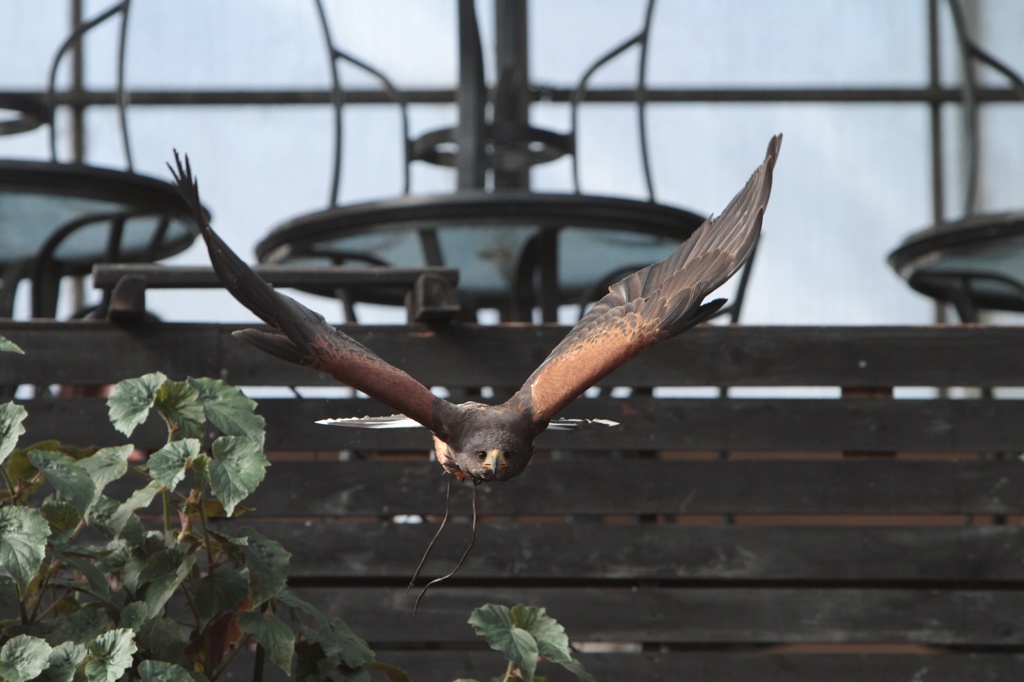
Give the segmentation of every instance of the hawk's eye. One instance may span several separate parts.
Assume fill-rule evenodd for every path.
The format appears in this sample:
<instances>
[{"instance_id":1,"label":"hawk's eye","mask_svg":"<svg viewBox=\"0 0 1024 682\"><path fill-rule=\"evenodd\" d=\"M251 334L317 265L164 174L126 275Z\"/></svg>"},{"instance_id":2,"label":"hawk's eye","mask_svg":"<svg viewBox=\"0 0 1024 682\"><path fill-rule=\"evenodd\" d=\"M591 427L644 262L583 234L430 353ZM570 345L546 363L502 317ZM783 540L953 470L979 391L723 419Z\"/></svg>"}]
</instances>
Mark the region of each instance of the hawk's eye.
<instances>
[{"instance_id":1,"label":"hawk's eye","mask_svg":"<svg viewBox=\"0 0 1024 682\"><path fill-rule=\"evenodd\" d=\"M477 451L476 456L478 460L482 462L486 460L487 456L487 452L480 450L482 451Z\"/></svg>"},{"instance_id":2,"label":"hawk's eye","mask_svg":"<svg viewBox=\"0 0 1024 682\"><path fill-rule=\"evenodd\" d=\"M509 460L511 459L513 455L512 451L505 451L502 453L505 460Z\"/></svg>"}]
</instances>

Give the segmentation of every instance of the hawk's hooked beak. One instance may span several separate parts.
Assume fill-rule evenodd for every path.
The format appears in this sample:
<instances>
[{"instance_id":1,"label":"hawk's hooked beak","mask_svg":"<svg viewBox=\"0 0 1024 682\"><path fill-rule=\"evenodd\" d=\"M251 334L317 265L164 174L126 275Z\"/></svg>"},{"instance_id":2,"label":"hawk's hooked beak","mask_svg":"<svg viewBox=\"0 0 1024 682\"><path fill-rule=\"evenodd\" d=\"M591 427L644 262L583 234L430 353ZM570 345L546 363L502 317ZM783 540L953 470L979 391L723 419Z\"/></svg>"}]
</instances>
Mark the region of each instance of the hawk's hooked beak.
<instances>
[{"instance_id":1,"label":"hawk's hooked beak","mask_svg":"<svg viewBox=\"0 0 1024 682\"><path fill-rule=\"evenodd\" d=\"M489 478L494 478L497 474L498 470L507 466L507 461L499 448L486 451L486 457L483 462L482 465L486 471L484 472L490 474Z\"/></svg>"}]
</instances>

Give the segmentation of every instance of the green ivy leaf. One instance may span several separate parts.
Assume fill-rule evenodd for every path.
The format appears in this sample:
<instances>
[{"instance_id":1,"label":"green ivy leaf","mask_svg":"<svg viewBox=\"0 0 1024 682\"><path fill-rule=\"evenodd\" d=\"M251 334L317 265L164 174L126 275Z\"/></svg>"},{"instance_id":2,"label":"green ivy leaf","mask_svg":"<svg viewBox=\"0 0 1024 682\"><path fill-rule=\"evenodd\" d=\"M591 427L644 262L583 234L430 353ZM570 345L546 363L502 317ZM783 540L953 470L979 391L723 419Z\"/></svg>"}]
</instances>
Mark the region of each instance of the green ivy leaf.
<instances>
[{"instance_id":1,"label":"green ivy leaf","mask_svg":"<svg viewBox=\"0 0 1024 682\"><path fill-rule=\"evenodd\" d=\"M131 548L131 555L126 559L120 572L121 580L128 591L133 594L138 594L141 588L154 578L159 577L161 570L174 571L186 549L173 546L168 548L166 538L160 530L144 535L138 543L125 539L126 544ZM166 556L169 549L173 549L176 553L170 556Z\"/></svg>"},{"instance_id":2,"label":"green ivy leaf","mask_svg":"<svg viewBox=\"0 0 1024 682\"><path fill-rule=\"evenodd\" d=\"M107 573L119 573L130 558L133 545L127 542L123 539L109 541L97 554L95 562L98 568Z\"/></svg>"},{"instance_id":3,"label":"green ivy leaf","mask_svg":"<svg viewBox=\"0 0 1024 682\"><path fill-rule=\"evenodd\" d=\"M72 682L75 676L77 666L83 662L87 654L86 646L72 642L63 642L52 649L49 656L49 665L38 679L42 682Z\"/></svg>"},{"instance_id":4,"label":"green ivy leaf","mask_svg":"<svg viewBox=\"0 0 1024 682\"><path fill-rule=\"evenodd\" d=\"M506 653L506 657L514 662L523 674L528 682L533 681L538 659L538 649L536 641L530 634L521 628L513 627L508 633L507 637L502 638L505 643L505 648L500 650ZM496 648L492 642L492 648Z\"/></svg>"},{"instance_id":5,"label":"green ivy leaf","mask_svg":"<svg viewBox=\"0 0 1024 682\"><path fill-rule=\"evenodd\" d=\"M310 643L319 644L328 663L327 668L332 669L343 663L346 667L355 670L374 663L375 655L366 642L354 634L342 620L336 619L329 621L319 609L285 590L275 600L313 619L312 626L307 626L301 618L294 621Z\"/></svg>"},{"instance_id":6,"label":"green ivy leaf","mask_svg":"<svg viewBox=\"0 0 1024 682\"><path fill-rule=\"evenodd\" d=\"M91 511L89 518L89 522L113 539L117 538L123 533L130 522L138 523L135 512L150 505L155 497L163 488L162 484L158 481L151 481L145 487L135 491L125 502L121 503L102 495Z\"/></svg>"},{"instance_id":7,"label":"green ivy leaf","mask_svg":"<svg viewBox=\"0 0 1024 682\"><path fill-rule=\"evenodd\" d=\"M69 539L81 520L81 516L70 502L63 500L47 500L42 505L40 509L49 526L51 532L50 539L54 542L65 542Z\"/></svg>"},{"instance_id":8,"label":"green ivy leaf","mask_svg":"<svg viewBox=\"0 0 1024 682\"><path fill-rule=\"evenodd\" d=\"M134 513L140 509L144 509L150 505L155 497L162 491L163 487L158 481L150 481L146 486L134 491L125 502L121 503L115 516L119 522L123 517L134 517Z\"/></svg>"},{"instance_id":9,"label":"green ivy leaf","mask_svg":"<svg viewBox=\"0 0 1024 682\"><path fill-rule=\"evenodd\" d=\"M107 604L112 606L112 596L108 577L90 561L83 557L70 554L64 551L56 551L55 556L61 561L83 575L89 584L88 592Z\"/></svg>"},{"instance_id":10,"label":"green ivy leaf","mask_svg":"<svg viewBox=\"0 0 1024 682\"><path fill-rule=\"evenodd\" d=\"M139 666L139 673L143 682L193 682L191 675L183 668L175 664L161 661L145 660Z\"/></svg>"},{"instance_id":11,"label":"green ivy leaf","mask_svg":"<svg viewBox=\"0 0 1024 682\"><path fill-rule=\"evenodd\" d=\"M532 680L535 672L539 653L537 642L531 634L515 624L511 610L503 605L488 604L473 610L468 622L477 633L485 638L492 649L502 652L510 662L520 669L528 680Z\"/></svg>"},{"instance_id":12,"label":"green ivy leaf","mask_svg":"<svg viewBox=\"0 0 1024 682\"><path fill-rule=\"evenodd\" d=\"M41 450L34 450L28 453L28 458L32 465L40 471L61 497L71 503L83 518L86 518L96 496L96 488L88 472L73 459L60 453Z\"/></svg>"},{"instance_id":13,"label":"green ivy leaf","mask_svg":"<svg viewBox=\"0 0 1024 682\"><path fill-rule=\"evenodd\" d=\"M11 402L0 405L0 464L2 464L14 449L20 436L24 434L25 430L22 423L28 415L26 409L22 406Z\"/></svg>"},{"instance_id":14,"label":"green ivy leaf","mask_svg":"<svg viewBox=\"0 0 1024 682\"><path fill-rule=\"evenodd\" d=\"M15 581L21 595L25 595L29 583L38 571L45 554L46 541L50 533L49 525L39 510L27 507L0 507L0 565Z\"/></svg>"},{"instance_id":15,"label":"green ivy leaf","mask_svg":"<svg viewBox=\"0 0 1024 682\"><path fill-rule=\"evenodd\" d=\"M145 548L138 548L142 552L150 552L139 570L138 581L138 586L144 586L153 581L176 571L186 556L185 550L176 544L169 547L161 543L156 549L151 541Z\"/></svg>"},{"instance_id":16,"label":"green ivy leaf","mask_svg":"<svg viewBox=\"0 0 1024 682\"><path fill-rule=\"evenodd\" d=\"M123 528L123 523L117 528L114 522L114 517L122 503L102 495L93 507L90 513L89 523L112 539L116 539Z\"/></svg>"},{"instance_id":17,"label":"green ivy leaf","mask_svg":"<svg viewBox=\"0 0 1024 682\"><path fill-rule=\"evenodd\" d=\"M191 378L187 381L198 392L206 418L225 435L246 437L262 446L264 441L265 427L265 420L262 416L255 414L257 403L243 394L241 390L219 379L203 378Z\"/></svg>"},{"instance_id":18,"label":"green ivy leaf","mask_svg":"<svg viewBox=\"0 0 1024 682\"><path fill-rule=\"evenodd\" d=\"M116 682L132 664L132 655L138 650L134 640L134 633L130 630L121 628L109 631L99 636L89 647L89 653L92 658L87 664L85 670L87 678L90 682Z\"/></svg>"},{"instance_id":19,"label":"green ivy leaf","mask_svg":"<svg viewBox=\"0 0 1024 682\"><path fill-rule=\"evenodd\" d=\"M249 594L248 570L240 571L223 568L201 578L196 586L194 602L195 602L201 619L208 619L218 612L233 612Z\"/></svg>"},{"instance_id":20,"label":"green ivy leaf","mask_svg":"<svg viewBox=\"0 0 1024 682\"><path fill-rule=\"evenodd\" d=\"M286 673L290 674L295 643L295 634L287 625L274 615L267 613L243 612L238 615L238 624L244 632L251 633L259 644L264 648L269 659Z\"/></svg>"},{"instance_id":21,"label":"green ivy leaf","mask_svg":"<svg viewBox=\"0 0 1024 682\"><path fill-rule=\"evenodd\" d=\"M329 622L325 615L318 609L308 602L298 597L289 591L283 591L276 597L276 601L287 606L303 615L311 618L314 622L314 626L318 628L324 628L329 627ZM302 622L303 618L295 619L296 623Z\"/></svg>"},{"instance_id":22,"label":"green ivy leaf","mask_svg":"<svg viewBox=\"0 0 1024 682\"><path fill-rule=\"evenodd\" d=\"M222 503L229 516L233 513L234 507L255 490L265 477L265 468L269 465L260 445L244 437L222 436L214 441L212 448L212 458L209 464L209 471L211 486L215 495Z\"/></svg>"},{"instance_id":23,"label":"green ivy leaf","mask_svg":"<svg viewBox=\"0 0 1024 682\"><path fill-rule=\"evenodd\" d=\"M177 550L160 553L147 562L139 577L139 584L147 584L145 590L145 605L150 607L150 617L157 617L164 611L164 606L184 579L188 576L188 572L196 563L196 556L192 554L182 555ZM155 579L150 572L154 566L159 566L160 572Z\"/></svg>"},{"instance_id":24,"label":"green ivy leaf","mask_svg":"<svg viewBox=\"0 0 1024 682\"><path fill-rule=\"evenodd\" d=\"M148 650L148 658L154 658L164 661L173 661L180 660L184 652L186 645L182 638L181 626L178 622L166 617L146 620L141 626L135 628L137 635L137 643Z\"/></svg>"},{"instance_id":25,"label":"green ivy leaf","mask_svg":"<svg viewBox=\"0 0 1024 682\"><path fill-rule=\"evenodd\" d=\"M511 608L511 615L514 623L531 634L537 641L540 655L556 662L567 662L571 660L571 653L569 647L569 641L564 629L555 619L547 615L545 608L532 606L518 605Z\"/></svg>"},{"instance_id":26,"label":"green ivy leaf","mask_svg":"<svg viewBox=\"0 0 1024 682\"><path fill-rule=\"evenodd\" d=\"M58 644L64 641L85 644L93 641L109 628L111 624L110 618L102 607L96 605L82 608L61 621L56 629L46 637L51 644Z\"/></svg>"},{"instance_id":27,"label":"green ivy leaf","mask_svg":"<svg viewBox=\"0 0 1024 682\"><path fill-rule=\"evenodd\" d=\"M9 682L25 682L38 676L42 671L48 667L51 648L49 644L44 640L27 635L18 635L7 641L0 650L0 678Z\"/></svg>"},{"instance_id":28,"label":"green ivy leaf","mask_svg":"<svg viewBox=\"0 0 1024 682\"><path fill-rule=\"evenodd\" d=\"M256 608L265 602L278 596L285 590L291 554L279 543L248 527L241 528L237 538L245 541L234 543L242 548L249 574L250 608Z\"/></svg>"},{"instance_id":29,"label":"green ivy leaf","mask_svg":"<svg viewBox=\"0 0 1024 682\"><path fill-rule=\"evenodd\" d=\"M584 682L594 682L594 677L587 673L584 669L581 663L575 659L570 659L570 662L558 662L561 666L576 676L580 680Z\"/></svg>"},{"instance_id":30,"label":"green ivy leaf","mask_svg":"<svg viewBox=\"0 0 1024 682\"><path fill-rule=\"evenodd\" d=\"M536 639L539 653L544 658L560 665L584 682L593 682L593 678L583 668L582 664L572 658L568 637L562 625L546 613L546 609L541 607L518 605L509 610L513 623L518 627L526 631Z\"/></svg>"},{"instance_id":31,"label":"green ivy leaf","mask_svg":"<svg viewBox=\"0 0 1024 682\"><path fill-rule=\"evenodd\" d=\"M107 402L109 418L116 430L129 437L136 427L145 421L156 399L157 391L167 381L167 377L161 372L154 372L135 379L130 379L119 382L114 388Z\"/></svg>"},{"instance_id":32,"label":"green ivy leaf","mask_svg":"<svg viewBox=\"0 0 1024 682\"><path fill-rule=\"evenodd\" d=\"M123 477L128 472L128 461L134 449L130 443L121 446L102 448L86 458L79 460L78 464L88 472L95 487L95 492L92 504L96 502L106 486L110 483Z\"/></svg>"},{"instance_id":33,"label":"green ivy leaf","mask_svg":"<svg viewBox=\"0 0 1024 682\"><path fill-rule=\"evenodd\" d=\"M185 439L171 442L150 456L148 461L149 473L165 487L172 491L184 478L189 459L198 455L200 448L200 440L193 438Z\"/></svg>"},{"instance_id":34,"label":"green ivy leaf","mask_svg":"<svg viewBox=\"0 0 1024 682\"><path fill-rule=\"evenodd\" d=\"M17 607L19 597L17 585L13 579L7 576L0 576L0 609L4 610Z\"/></svg>"},{"instance_id":35,"label":"green ivy leaf","mask_svg":"<svg viewBox=\"0 0 1024 682\"><path fill-rule=\"evenodd\" d=\"M339 659L345 666L351 669L358 669L375 661L375 654L365 641L353 633L349 627L341 619L335 618L330 621L328 629L315 633L323 650L328 657Z\"/></svg>"},{"instance_id":36,"label":"green ivy leaf","mask_svg":"<svg viewBox=\"0 0 1024 682\"><path fill-rule=\"evenodd\" d=\"M133 601L122 608L119 615L118 625L122 628L138 631L149 618L149 609L144 601Z\"/></svg>"},{"instance_id":37,"label":"green ivy leaf","mask_svg":"<svg viewBox=\"0 0 1024 682\"><path fill-rule=\"evenodd\" d=\"M24 351L16 344L0 334L0 352L12 352L24 355Z\"/></svg>"},{"instance_id":38,"label":"green ivy leaf","mask_svg":"<svg viewBox=\"0 0 1024 682\"><path fill-rule=\"evenodd\" d=\"M11 479L18 483L22 484L23 487L31 482L38 472L31 464L28 460L27 452L32 450L47 449L53 449L46 447L40 447L36 445L29 448L17 448L11 452L6 463L8 473ZM29 494L35 490L41 483L40 480L31 490Z\"/></svg>"},{"instance_id":39,"label":"green ivy leaf","mask_svg":"<svg viewBox=\"0 0 1024 682\"><path fill-rule=\"evenodd\" d=\"M199 438L203 435L204 415L198 391L186 381L166 381L157 392L155 406L172 431L182 438Z\"/></svg>"},{"instance_id":40,"label":"green ivy leaf","mask_svg":"<svg viewBox=\"0 0 1024 682\"><path fill-rule=\"evenodd\" d=\"M192 459L192 468L194 473L195 479L194 487L199 488L212 488L212 484L210 480L209 465L211 460L205 453L201 452Z\"/></svg>"}]
</instances>

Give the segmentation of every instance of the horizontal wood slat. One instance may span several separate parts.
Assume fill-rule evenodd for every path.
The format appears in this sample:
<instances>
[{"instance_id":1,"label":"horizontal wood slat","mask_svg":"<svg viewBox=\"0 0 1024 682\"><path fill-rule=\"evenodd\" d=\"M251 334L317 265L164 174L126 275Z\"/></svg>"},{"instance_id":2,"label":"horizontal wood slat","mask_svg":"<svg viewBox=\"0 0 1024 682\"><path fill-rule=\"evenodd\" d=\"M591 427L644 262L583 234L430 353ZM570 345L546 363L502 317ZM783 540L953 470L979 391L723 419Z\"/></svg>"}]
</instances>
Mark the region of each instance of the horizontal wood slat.
<instances>
[{"instance_id":1,"label":"horizontal wood slat","mask_svg":"<svg viewBox=\"0 0 1024 682\"><path fill-rule=\"evenodd\" d=\"M1015 461L969 462L865 461L672 461L593 459L572 461L543 461L533 464L523 475L507 482L478 486L479 510L484 515L549 514L1005 514L1024 512L1024 466ZM263 516L365 516L443 512L446 478L438 464L429 462L356 461L348 462L280 462L269 468L266 481L249 500ZM470 484L453 489L452 513L468 514Z\"/></svg>"},{"instance_id":2,"label":"horizontal wood slat","mask_svg":"<svg viewBox=\"0 0 1024 682\"><path fill-rule=\"evenodd\" d=\"M411 613L416 591L407 594L404 587L358 588L296 588L297 595L344 619L353 630L373 645L390 646L411 642L470 643L476 639L466 621L473 608L486 603L544 605L574 639L585 641L650 642L685 644L860 643L894 642L933 645L1024 647L1024 593L1018 591L980 590L817 588L569 588L437 587L428 592L415 619ZM507 548L507 559L515 560L515 548Z\"/></svg>"},{"instance_id":3,"label":"horizontal wood slat","mask_svg":"<svg viewBox=\"0 0 1024 682\"><path fill-rule=\"evenodd\" d=\"M1018 679L1024 674L1024 656L1015 654L942 654L929 656L909 654L862 655L852 654L793 654L742 652L670 652L666 653L584 653L575 655L598 681L678 682L688 680L723 682L806 682L810 680L834 682L1000 682ZM377 660L400 667L416 682L450 682L457 678L488 680L504 670L502 655L489 651L446 650L434 651L378 650ZM552 682L575 682L579 679L555 665L542 663L536 672ZM263 671L266 682L284 682L290 678L269 663ZM233 679L251 680L251 661L243 657Z\"/></svg>"},{"instance_id":4,"label":"horizontal wood slat","mask_svg":"<svg viewBox=\"0 0 1024 682\"><path fill-rule=\"evenodd\" d=\"M1024 657L1015 655L950 655L928 656L900 655L867 656L847 655L799 655L689 652L685 653L612 654L579 654L578 658L597 680L642 680L646 682L678 682L682 680L725 682L806 682L810 680L834 682L995 682L1019 678L1024 670ZM449 682L457 676L473 676L477 679L490 679L496 668L493 652L418 652L382 651L379 658L400 667L411 674L415 682ZM552 682L574 682L577 678L548 663L537 669Z\"/></svg>"},{"instance_id":5,"label":"horizontal wood slat","mask_svg":"<svg viewBox=\"0 0 1024 682\"><path fill-rule=\"evenodd\" d=\"M993 583L1024 582L1024 527L802 527L692 526L668 524L611 525L581 523L542 524L484 523L479 527L475 547L454 581L485 581L491 584L558 584L627 581L760 581L784 583L865 582ZM237 524L252 527L278 541L292 553L290 575L293 579L353 582L373 580L404 584L410 579L437 526L433 523L409 525L378 522L260 522L241 518ZM470 531L467 523L449 523L426 563L423 576L438 576L452 570L469 541Z\"/></svg>"},{"instance_id":6,"label":"horizontal wood slat","mask_svg":"<svg viewBox=\"0 0 1024 682\"><path fill-rule=\"evenodd\" d=\"M796 399L661 399L636 397L620 399L578 399L563 412L565 417L604 418L620 421L617 427L596 426L572 432L547 431L537 440L537 448L567 450L779 450L881 452L902 451L948 452L987 451L1018 452L1024 448L1024 400ZM273 450L429 451L433 444L426 429L376 430L322 426L314 422L327 417L378 415L394 412L374 401L355 399L263 399L259 400L258 412L268 419L267 448ZM26 440L52 438L79 444L122 442L123 438L110 427L104 398L55 400L45 399L25 401L29 414ZM155 416L151 424L134 432L130 441L142 448L159 448L167 439Z\"/></svg>"},{"instance_id":7,"label":"horizontal wood slat","mask_svg":"<svg viewBox=\"0 0 1024 682\"><path fill-rule=\"evenodd\" d=\"M602 385L659 386L749 385L754 386L1024 386L1024 367L1019 350L1024 346L1024 329L1013 327L702 327L655 346L608 377ZM333 385L332 379L267 356L229 336L239 325L171 324L115 325L101 321L85 322L1 322L0 333L28 350L26 357L7 356L0 365L0 385L16 383L108 383L159 369L177 376L220 376L239 385ZM343 327L347 333L429 385L518 387L567 331L565 327L508 325L489 327L456 324L439 326Z\"/></svg>"}]
</instances>

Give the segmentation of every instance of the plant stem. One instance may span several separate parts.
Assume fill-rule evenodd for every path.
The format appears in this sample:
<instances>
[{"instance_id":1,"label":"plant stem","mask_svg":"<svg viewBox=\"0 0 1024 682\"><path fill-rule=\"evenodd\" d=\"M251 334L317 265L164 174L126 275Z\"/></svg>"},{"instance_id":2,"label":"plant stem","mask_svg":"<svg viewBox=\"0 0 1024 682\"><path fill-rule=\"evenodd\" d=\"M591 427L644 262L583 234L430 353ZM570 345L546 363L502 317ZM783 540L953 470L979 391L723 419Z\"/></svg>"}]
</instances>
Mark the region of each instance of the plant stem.
<instances>
[{"instance_id":1,"label":"plant stem","mask_svg":"<svg viewBox=\"0 0 1024 682\"><path fill-rule=\"evenodd\" d=\"M29 625L29 618L24 599L19 588L19 608L21 620L22 625Z\"/></svg>"},{"instance_id":2,"label":"plant stem","mask_svg":"<svg viewBox=\"0 0 1024 682\"><path fill-rule=\"evenodd\" d=\"M205 496L201 491L197 503L203 533L203 539L206 546L208 558L208 572L212 573L214 565L213 566L214 559L212 542L208 528L204 505Z\"/></svg>"},{"instance_id":3,"label":"plant stem","mask_svg":"<svg viewBox=\"0 0 1024 682\"><path fill-rule=\"evenodd\" d=\"M509 682L512 678L513 673L514 669L514 663L511 661L509 661L505 674L503 678L503 682Z\"/></svg>"},{"instance_id":4,"label":"plant stem","mask_svg":"<svg viewBox=\"0 0 1024 682\"><path fill-rule=\"evenodd\" d=\"M12 505L15 503L17 491L16 492L15 486L6 468L7 467L0 467L0 472L8 490Z\"/></svg>"},{"instance_id":5,"label":"plant stem","mask_svg":"<svg viewBox=\"0 0 1024 682\"><path fill-rule=\"evenodd\" d=\"M79 521L79 522L68 538L66 542L70 544L71 541L75 539L82 529L86 527L86 521L83 519Z\"/></svg>"},{"instance_id":6,"label":"plant stem","mask_svg":"<svg viewBox=\"0 0 1024 682\"><path fill-rule=\"evenodd\" d=\"M161 493L163 506L163 516L165 536L170 539L171 535L170 503L170 501L167 489L163 489Z\"/></svg>"},{"instance_id":7,"label":"plant stem","mask_svg":"<svg viewBox=\"0 0 1024 682\"><path fill-rule=\"evenodd\" d=\"M197 608L189 591L183 585L180 588L192 613L195 620L195 626L198 630L201 620Z\"/></svg>"},{"instance_id":8,"label":"plant stem","mask_svg":"<svg viewBox=\"0 0 1024 682\"><path fill-rule=\"evenodd\" d=\"M44 574L37 589L38 598L35 605L29 622L35 622L42 603L42 597L49 584L50 579L59 571L61 564L55 557Z\"/></svg>"},{"instance_id":9,"label":"plant stem","mask_svg":"<svg viewBox=\"0 0 1024 682\"><path fill-rule=\"evenodd\" d=\"M46 618L54 608L55 608L63 601L74 592L72 589L68 588L60 597L52 601L52 603L41 613L37 616L33 613L33 621L41 620Z\"/></svg>"}]
</instances>

